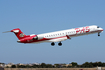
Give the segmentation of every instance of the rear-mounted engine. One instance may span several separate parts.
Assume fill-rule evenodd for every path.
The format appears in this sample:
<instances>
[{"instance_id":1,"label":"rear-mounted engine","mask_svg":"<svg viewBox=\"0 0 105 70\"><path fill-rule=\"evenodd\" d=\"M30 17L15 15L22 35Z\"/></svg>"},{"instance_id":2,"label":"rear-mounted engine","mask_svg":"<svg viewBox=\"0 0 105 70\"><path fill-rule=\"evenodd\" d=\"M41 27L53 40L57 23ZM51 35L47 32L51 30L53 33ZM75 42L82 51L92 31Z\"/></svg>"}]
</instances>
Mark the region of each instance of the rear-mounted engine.
<instances>
[{"instance_id":1,"label":"rear-mounted engine","mask_svg":"<svg viewBox=\"0 0 105 70\"><path fill-rule=\"evenodd\" d=\"M36 40L40 40L44 38L44 36L37 35L32 39Z\"/></svg>"}]
</instances>

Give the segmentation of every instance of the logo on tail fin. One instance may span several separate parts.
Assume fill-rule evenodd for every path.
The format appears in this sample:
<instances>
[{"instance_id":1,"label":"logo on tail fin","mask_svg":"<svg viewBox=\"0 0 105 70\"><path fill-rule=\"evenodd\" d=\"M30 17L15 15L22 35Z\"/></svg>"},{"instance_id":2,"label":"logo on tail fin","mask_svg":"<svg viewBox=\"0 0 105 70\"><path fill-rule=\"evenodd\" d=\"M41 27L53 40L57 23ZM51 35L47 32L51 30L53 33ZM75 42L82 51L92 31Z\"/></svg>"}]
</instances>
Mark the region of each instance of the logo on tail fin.
<instances>
[{"instance_id":1,"label":"logo on tail fin","mask_svg":"<svg viewBox=\"0 0 105 70\"><path fill-rule=\"evenodd\" d=\"M18 36L23 37L26 35L22 33Z\"/></svg>"}]
</instances>

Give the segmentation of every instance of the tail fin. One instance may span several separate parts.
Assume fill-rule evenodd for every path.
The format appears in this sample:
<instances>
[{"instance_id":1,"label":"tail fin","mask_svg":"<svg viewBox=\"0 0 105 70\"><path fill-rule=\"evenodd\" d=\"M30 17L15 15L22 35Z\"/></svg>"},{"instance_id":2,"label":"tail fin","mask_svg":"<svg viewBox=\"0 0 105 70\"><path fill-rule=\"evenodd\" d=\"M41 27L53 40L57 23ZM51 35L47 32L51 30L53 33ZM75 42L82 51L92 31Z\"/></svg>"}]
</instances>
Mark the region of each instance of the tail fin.
<instances>
[{"instance_id":1,"label":"tail fin","mask_svg":"<svg viewBox=\"0 0 105 70\"><path fill-rule=\"evenodd\" d=\"M14 33L17 37L19 40L26 37L26 35L18 28L11 30L11 32L15 32Z\"/></svg>"}]
</instances>

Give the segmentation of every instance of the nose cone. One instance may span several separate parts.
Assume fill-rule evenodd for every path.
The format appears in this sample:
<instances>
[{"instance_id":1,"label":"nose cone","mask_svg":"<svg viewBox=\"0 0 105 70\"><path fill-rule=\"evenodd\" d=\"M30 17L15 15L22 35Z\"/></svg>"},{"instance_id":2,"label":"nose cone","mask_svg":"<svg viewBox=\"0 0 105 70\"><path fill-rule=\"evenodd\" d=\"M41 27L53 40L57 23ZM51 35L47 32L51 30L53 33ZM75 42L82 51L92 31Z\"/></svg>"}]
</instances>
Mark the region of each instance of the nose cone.
<instances>
[{"instance_id":1,"label":"nose cone","mask_svg":"<svg viewBox=\"0 0 105 70\"><path fill-rule=\"evenodd\" d=\"M21 43L21 41L19 40L16 42Z\"/></svg>"},{"instance_id":2,"label":"nose cone","mask_svg":"<svg viewBox=\"0 0 105 70\"><path fill-rule=\"evenodd\" d=\"M104 29L101 30L104 31Z\"/></svg>"},{"instance_id":3,"label":"nose cone","mask_svg":"<svg viewBox=\"0 0 105 70\"><path fill-rule=\"evenodd\" d=\"M104 31L104 29L102 28L99 30Z\"/></svg>"},{"instance_id":4,"label":"nose cone","mask_svg":"<svg viewBox=\"0 0 105 70\"><path fill-rule=\"evenodd\" d=\"M103 31L104 29L103 28L99 28L99 31Z\"/></svg>"}]
</instances>

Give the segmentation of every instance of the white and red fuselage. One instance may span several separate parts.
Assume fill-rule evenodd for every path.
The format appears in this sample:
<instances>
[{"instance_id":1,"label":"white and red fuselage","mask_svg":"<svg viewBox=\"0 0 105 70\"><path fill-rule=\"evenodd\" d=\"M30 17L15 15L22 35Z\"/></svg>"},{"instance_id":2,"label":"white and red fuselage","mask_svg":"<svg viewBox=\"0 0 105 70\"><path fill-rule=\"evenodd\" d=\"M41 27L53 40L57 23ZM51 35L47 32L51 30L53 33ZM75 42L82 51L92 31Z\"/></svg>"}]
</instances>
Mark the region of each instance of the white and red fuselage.
<instances>
[{"instance_id":1,"label":"white and red fuselage","mask_svg":"<svg viewBox=\"0 0 105 70\"><path fill-rule=\"evenodd\" d=\"M104 31L103 30L103 29L95 25L91 25L93 26L88 26L84 27L76 28L65 30L53 32L41 34L36 35L34 34L30 35L26 35L18 28L11 30L11 32L14 32L16 36L17 36L19 40L16 42L23 43L35 43L48 42L52 42L51 45L55 45L54 42L60 42L59 45L62 45L61 42L62 41L69 39L71 39L73 37L84 35L93 34L94 33L98 33L98 36L100 36L100 32Z\"/></svg>"}]
</instances>

